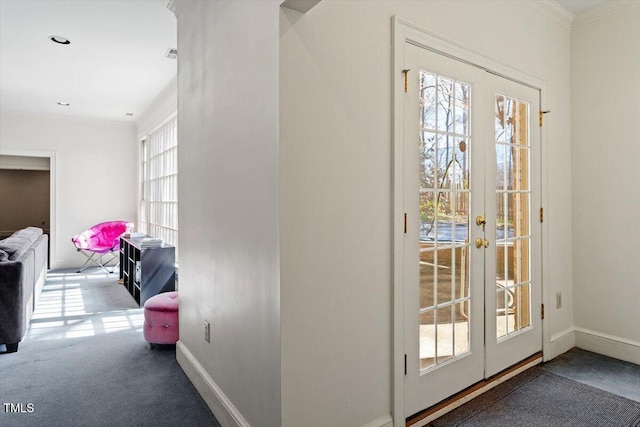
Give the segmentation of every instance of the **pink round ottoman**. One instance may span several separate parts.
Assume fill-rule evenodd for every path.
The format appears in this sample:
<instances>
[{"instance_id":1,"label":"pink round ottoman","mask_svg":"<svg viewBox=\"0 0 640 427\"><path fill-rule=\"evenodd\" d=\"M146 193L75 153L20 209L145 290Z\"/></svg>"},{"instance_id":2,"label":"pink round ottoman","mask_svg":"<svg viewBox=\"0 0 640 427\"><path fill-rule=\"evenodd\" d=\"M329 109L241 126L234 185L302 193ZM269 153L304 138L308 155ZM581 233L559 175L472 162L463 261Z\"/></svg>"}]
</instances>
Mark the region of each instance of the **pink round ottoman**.
<instances>
[{"instance_id":1,"label":"pink round ottoman","mask_svg":"<svg viewBox=\"0 0 640 427\"><path fill-rule=\"evenodd\" d=\"M151 348L152 344L175 344L179 339L178 300L178 292L173 291L171 292L161 293L150 298L144 303L144 319L143 334L144 338L148 343L148 348Z\"/></svg>"}]
</instances>

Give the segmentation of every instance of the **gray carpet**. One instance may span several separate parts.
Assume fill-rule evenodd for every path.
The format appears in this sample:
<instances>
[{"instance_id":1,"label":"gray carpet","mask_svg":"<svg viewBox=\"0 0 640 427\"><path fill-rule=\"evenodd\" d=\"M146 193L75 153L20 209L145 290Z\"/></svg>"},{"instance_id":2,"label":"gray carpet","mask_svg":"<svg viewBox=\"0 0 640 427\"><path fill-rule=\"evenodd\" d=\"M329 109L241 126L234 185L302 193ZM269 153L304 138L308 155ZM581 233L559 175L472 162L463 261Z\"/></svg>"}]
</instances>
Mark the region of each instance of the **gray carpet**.
<instances>
[{"instance_id":1,"label":"gray carpet","mask_svg":"<svg viewBox=\"0 0 640 427\"><path fill-rule=\"evenodd\" d=\"M532 427L576 426L585 427L640 427L640 403L610 393L554 374L535 366L431 423L432 427L451 426L476 426L489 427L493 426Z\"/></svg>"},{"instance_id":2,"label":"gray carpet","mask_svg":"<svg viewBox=\"0 0 640 427\"><path fill-rule=\"evenodd\" d=\"M175 346L158 346L148 350L142 336L142 311L123 287L117 284L117 275L95 274L74 274L69 271L51 272L28 332L17 353L0 354L0 426L220 426L175 360Z\"/></svg>"}]
</instances>

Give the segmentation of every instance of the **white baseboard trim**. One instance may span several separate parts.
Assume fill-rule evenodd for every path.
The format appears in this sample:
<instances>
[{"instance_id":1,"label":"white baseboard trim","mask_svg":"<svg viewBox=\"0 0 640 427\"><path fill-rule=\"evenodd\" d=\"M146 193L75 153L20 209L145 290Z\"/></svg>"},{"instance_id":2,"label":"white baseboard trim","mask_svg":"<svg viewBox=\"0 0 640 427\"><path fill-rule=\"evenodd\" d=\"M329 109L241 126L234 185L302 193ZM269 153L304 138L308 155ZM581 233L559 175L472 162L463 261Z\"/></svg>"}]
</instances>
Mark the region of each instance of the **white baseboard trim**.
<instances>
[{"instance_id":1,"label":"white baseboard trim","mask_svg":"<svg viewBox=\"0 0 640 427\"><path fill-rule=\"evenodd\" d=\"M640 342L635 341L591 330L575 327L575 346L585 350L633 363L640 364Z\"/></svg>"},{"instance_id":2,"label":"white baseboard trim","mask_svg":"<svg viewBox=\"0 0 640 427\"><path fill-rule=\"evenodd\" d=\"M363 427L393 427L393 419L390 414L385 416L381 417L374 420L364 425Z\"/></svg>"},{"instance_id":3,"label":"white baseboard trim","mask_svg":"<svg viewBox=\"0 0 640 427\"><path fill-rule=\"evenodd\" d=\"M548 361L568 351L575 346L575 330L572 326L556 334L552 335L550 341L550 345L544 351L544 361Z\"/></svg>"},{"instance_id":4,"label":"white baseboard trim","mask_svg":"<svg viewBox=\"0 0 640 427\"><path fill-rule=\"evenodd\" d=\"M176 346L176 358L178 363L181 367L196 389L205 401L222 427L250 427L250 425L209 375L188 349L179 340Z\"/></svg>"},{"instance_id":5,"label":"white baseboard trim","mask_svg":"<svg viewBox=\"0 0 640 427\"><path fill-rule=\"evenodd\" d=\"M80 261L77 259L58 259L54 260L51 260L51 264L50 269L52 270L61 269L80 268L84 261Z\"/></svg>"}]
</instances>

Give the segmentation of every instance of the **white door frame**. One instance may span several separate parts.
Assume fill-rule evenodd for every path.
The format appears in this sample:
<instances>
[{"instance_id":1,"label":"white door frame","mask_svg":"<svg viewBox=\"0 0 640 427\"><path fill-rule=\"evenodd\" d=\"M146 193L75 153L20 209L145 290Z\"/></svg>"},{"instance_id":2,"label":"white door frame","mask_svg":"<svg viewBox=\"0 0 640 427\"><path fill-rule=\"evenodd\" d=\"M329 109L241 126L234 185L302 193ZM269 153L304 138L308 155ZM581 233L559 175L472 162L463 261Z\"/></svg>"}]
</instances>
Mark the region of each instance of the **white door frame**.
<instances>
[{"instance_id":1,"label":"white door frame","mask_svg":"<svg viewBox=\"0 0 640 427\"><path fill-rule=\"evenodd\" d=\"M404 97L404 43L410 43L452 58L541 91L540 108L545 111L546 101L545 85L543 81L516 69L495 61L480 52L474 51L446 37L426 30L394 16L392 20L392 147L393 151L392 178L393 200L392 228L393 232L392 245L393 302L392 375L392 406L394 427L401 427L405 425L404 403L404 299L403 266L402 262L404 217L403 212L403 186L404 124L403 119ZM549 282L546 269L548 252L546 246L548 231L547 224L542 222L542 302L549 308L548 293L546 287ZM541 202L543 206L547 205L546 192L548 178L544 167L547 163L546 136L546 128L541 130ZM543 359L547 360L550 347L550 337L543 319L542 323Z\"/></svg>"}]
</instances>

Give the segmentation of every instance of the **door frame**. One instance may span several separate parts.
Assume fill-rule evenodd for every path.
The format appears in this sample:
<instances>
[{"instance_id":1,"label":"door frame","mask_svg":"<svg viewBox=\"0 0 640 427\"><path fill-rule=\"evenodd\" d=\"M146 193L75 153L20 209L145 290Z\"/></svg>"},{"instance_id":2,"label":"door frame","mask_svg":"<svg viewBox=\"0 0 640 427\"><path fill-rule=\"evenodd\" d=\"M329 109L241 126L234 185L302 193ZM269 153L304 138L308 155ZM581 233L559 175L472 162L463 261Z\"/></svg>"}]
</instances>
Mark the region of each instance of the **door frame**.
<instances>
[{"instance_id":1,"label":"door frame","mask_svg":"<svg viewBox=\"0 0 640 427\"><path fill-rule=\"evenodd\" d=\"M392 255L392 282L393 286L392 319L392 410L394 427L400 427L406 424L404 410L404 387L405 353L403 252L404 218L403 196L404 144L404 45L409 43L476 67L496 75L539 90L540 94L540 110L546 110L546 89L544 81L509 66L500 63L482 53L471 49L453 40L422 28L400 18L392 16L392 69ZM541 228L541 269L542 303L550 308L546 286L548 286L547 255L548 228L546 223L542 221ZM548 205L546 192L548 177L544 167L547 163L547 152L546 148L547 132L543 126L540 131L540 178L541 206ZM543 318L542 323L542 336L543 358L547 360L550 347L550 337Z\"/></svg>"}]
</instances>

